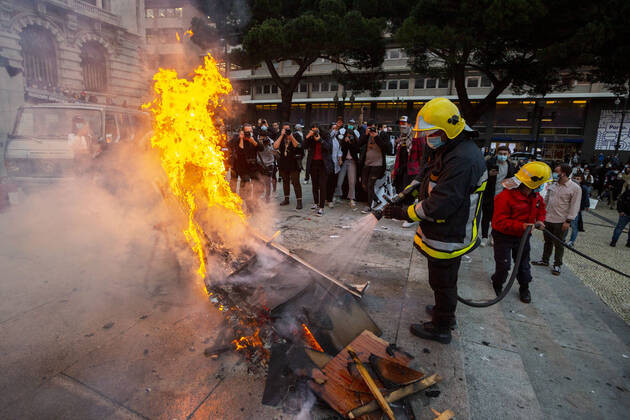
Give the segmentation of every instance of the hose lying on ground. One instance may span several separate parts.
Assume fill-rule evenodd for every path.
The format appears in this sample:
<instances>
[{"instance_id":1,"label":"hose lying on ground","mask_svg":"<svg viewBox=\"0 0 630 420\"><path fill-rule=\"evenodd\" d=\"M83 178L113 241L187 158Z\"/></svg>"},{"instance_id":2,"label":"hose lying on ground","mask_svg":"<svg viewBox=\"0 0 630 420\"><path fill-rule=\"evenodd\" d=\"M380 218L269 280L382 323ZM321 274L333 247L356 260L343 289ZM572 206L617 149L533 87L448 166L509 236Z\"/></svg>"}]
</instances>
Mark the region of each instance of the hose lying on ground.
<instances>
[{"instance_id":1,"label":"hose lying on ground","mask_svg":"<svg viewBox=\"0 0 630 420\"><path fill-rule=\"evenodd\" d=\"M468 306L479 308L483 308L491 306L502 300L507 294L511 288L516 278L521 260L523 251L527 241L527 239L532 230L533 226L531 224L525 231L521 238L519 245L518 251L512 271L508 281L505 287L502 291L500 295L493 299L485 301L474 301L457 296L458 301ZM561 239L554 235L548 230L544 229L545 234L549 235L553 240L558 242L571 251L599 265L627 278L630 278L630 275L622 272L583 253L568 245Z\"/></svg>"}]
</instances>

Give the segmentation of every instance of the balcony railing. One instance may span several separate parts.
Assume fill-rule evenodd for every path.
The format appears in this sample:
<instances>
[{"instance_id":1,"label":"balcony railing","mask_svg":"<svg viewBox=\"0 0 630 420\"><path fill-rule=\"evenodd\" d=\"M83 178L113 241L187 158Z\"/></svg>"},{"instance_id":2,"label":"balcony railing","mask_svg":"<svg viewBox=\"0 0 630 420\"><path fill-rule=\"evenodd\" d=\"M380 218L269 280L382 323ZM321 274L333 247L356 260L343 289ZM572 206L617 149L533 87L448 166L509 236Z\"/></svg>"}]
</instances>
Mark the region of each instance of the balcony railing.
<instances>
[{"instance_id":1,"label":"balcony railing","mask_svg":"<svg viewBox=\"0 0 630 420\"><path fill-rule=\"evenodd\" d=\"M79 14L107 23L118 26L120 27L121 17L103 9L80 0L47 0L47 2L60 7L71 10Z\"/></svg>"}]
</instances>

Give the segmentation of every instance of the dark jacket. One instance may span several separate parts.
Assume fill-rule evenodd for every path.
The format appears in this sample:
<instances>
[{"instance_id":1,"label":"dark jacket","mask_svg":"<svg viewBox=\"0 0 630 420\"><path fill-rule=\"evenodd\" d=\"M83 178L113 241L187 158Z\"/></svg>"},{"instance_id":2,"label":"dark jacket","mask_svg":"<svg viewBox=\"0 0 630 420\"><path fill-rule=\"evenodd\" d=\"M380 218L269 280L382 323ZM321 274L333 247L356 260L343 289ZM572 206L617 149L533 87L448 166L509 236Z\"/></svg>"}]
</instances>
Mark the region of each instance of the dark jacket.
<instances>
[{"instance_id":1,"label":"dark jacket","mask_svg":"<svg viewBox=\"0 0 630 420\"><path fill-rule=\"evenodd\" d=\"M419 219L419 226L414 241L416 247L426 256L438 259L449 259L458 257L473 250L479 244L478 231L482 195L486 185L487 171L483 157L477 145L464 134L460 135L436 150L426 148L423 164L416 180L421 182L419 190L419 203L414 207L415 219Z\"/></svg>"},{"instance_id":2,"label":"dark jacket","mask_svg":"<svg viewBox=\"0 0 630 420\"><path fill-rule=\"evenodd\" d=\"M334 173L334 166L331 158L332 148L332 142L328 134L320 131L320 137L322 157L325 169L328 174ZM314 155L316 141L312 137L306 137L304 147L309 151L309 158L312 162L312 158Z\"/></svg>"},{"instance_id":3,"label":"dark jacket","mask_svg":"<svg viewBox=\"0 0 630 420\"><path fill-rule=\"evenodd\" d=\"M485 191L483 197L483 208L487 209L491 208L494 202L496 187L497 176L490 176L490 170L498 166L497 159L495 155L486 161L486 167L488 171L488 179ZM508 168L505 180L506 179L513 177L516 173L517 170L515 166L512 162L508 161Z\"/></svg>"},{"instance_id":4,"label":"dark jacket","mask_svg":"<svg viewBox=\"0 0 630 420\"><path fill-rule=\"evenodd\" d=\"M298 143L298 147L294 147L292 141L287 143L284 138L280 143L278 149L278 170L291 172L294 171L300 171L301 169L302 148L302 139L300 135L294 135L294 137Z\"/></svg>"},{"instance_id":5,"label":"dark jacket","mask_svg":"<svg viewBox=\"0 0 630 420\"><path fill-rule=\"evenodd\" d=\"M379 148L381 152L382 156L382 166L385 167L386 163L386 155L391 153L391 144L388 137L387 133L379 133L375 138L375 143ZM367 147L370 136L366 133L359 138L358 145L360 149L360 164L364 166L367 152Z\"/></svg>"},{"instance_id":6,"label":"dark jacket","mask_svg":"<svg viewBox=\"0 0 630 420\"><path fill-rule=\"evenodd\" d=\"M630 189L627 189L624 193L619 196L617 203L617 208L618 212L622 212L626 215L630 215Z\"/></svg>"},{"instance_id":7,"label":"dark jacket","mask_svg":"<svg viewBox=\"0 0 630 420\"><path fill-rule=\"evenodd\" d=\"M580 186L582 191L580 209L580 211L582 211L590 207L590 200L588 190L586 186L583 182Z\"/></svg>"},{"instance_id":8,"label":"dark jacket","mask_svg":"<svg viewBox=\"0 0 630 420\"><path fill-rule=\"evenodd\" d=\"M238 136L235 137L233 146L234 150L234 168L239 175L246 175L253 176L259 169L257 158L258 151L264 150L263 144L256 140L256 145L251 144L247 139L242 140L244 147L241 149L239 145L240 143Z\"/></svg>"},{"instance_id":9,"label":"dark jacket","mask_svg":"<svg viewBox=\"0 0 630 420\"><path fill-rule=\"evenodd\" d=\"M346 162L345 161L349 151L352 158L355 162L359 162L360 152L359 139L353 135L352 139L348 142L346 142L345 137L343 140L339 141L342 153L342 161Z\"/></svg>"}]
</instances>

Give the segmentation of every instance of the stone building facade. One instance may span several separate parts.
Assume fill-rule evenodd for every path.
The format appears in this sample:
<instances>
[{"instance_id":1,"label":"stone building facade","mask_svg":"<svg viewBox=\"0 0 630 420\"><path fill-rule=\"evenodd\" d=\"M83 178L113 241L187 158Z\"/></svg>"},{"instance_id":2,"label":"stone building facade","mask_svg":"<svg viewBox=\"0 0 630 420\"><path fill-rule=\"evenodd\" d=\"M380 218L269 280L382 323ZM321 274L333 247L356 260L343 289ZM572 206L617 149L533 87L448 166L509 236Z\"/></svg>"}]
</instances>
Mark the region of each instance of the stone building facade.
<instances>
[{"instance_id":1,"label":"stone building facade","mask_svg":"<svg viewBox=\"0 0 630 420\"><path fill-rule=\"evenodd\" d=\"M11 129L17 108L24 103L83 101L137 107L146 99L149 82L145 60L144 0L0 0L0 60L22 71L11 77L5 69L0 68L0 139Z\"/></svg>"}]
</instances>

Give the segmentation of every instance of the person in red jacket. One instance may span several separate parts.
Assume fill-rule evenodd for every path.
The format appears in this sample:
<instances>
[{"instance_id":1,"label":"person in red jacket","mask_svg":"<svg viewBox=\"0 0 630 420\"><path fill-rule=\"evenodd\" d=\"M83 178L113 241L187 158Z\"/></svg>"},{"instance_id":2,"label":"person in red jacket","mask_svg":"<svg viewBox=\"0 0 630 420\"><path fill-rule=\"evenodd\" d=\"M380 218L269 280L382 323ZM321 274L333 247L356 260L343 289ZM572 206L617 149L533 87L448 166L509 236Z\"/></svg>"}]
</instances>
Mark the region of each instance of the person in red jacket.
<instances>
[{"instance_id":1,"label":"person in red jacket","mask_svg":"<svg viewBox=\"0 0 630 420\"><path fill-rule=\"evenodd\" d=\"M492 220L492 232L494 243L495 272L492 276L493 287L497 296L502 292L504 284L508 276L511 265L511 259L516 260L521 238L528 226L533 225L539 229L543 230L546 212L543 198L538 192L544 183L551 180L551 168L543 162L530 162L523 166L516 175L503 181L504 189L494 199L494 212ZM527 239L517 273L517 280L520 286L519 290L520 300L525 303L531 303L531 294L529 290L529 284L532 279L530 261L530 234Z\"/></svg>"}]
</instances>

